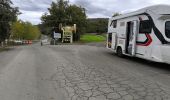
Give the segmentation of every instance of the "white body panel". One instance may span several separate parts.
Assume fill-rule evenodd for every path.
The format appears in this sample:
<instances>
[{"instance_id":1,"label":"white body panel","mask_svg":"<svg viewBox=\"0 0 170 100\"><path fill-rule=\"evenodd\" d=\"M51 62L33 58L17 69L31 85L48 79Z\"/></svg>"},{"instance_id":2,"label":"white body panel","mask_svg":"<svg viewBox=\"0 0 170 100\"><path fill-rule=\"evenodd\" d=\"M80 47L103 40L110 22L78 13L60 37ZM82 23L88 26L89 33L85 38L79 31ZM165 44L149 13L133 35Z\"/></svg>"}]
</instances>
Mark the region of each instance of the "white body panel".
<instances>
[{"instance_id":1,"label":"white body panel","mask_svg":"<svg viewBox=\"0 0 170 100\"><path fill-rule=\"evenodd\" d=\"M142 9L132 13L127 14L114 17L110 19L108 24L108 38L110 38L108 41L107 49L108 47L116 53L117 47L121 47L123 52L123 54L131 56L133 56L141 58L158 62L162 62L169 63L170 65L170 38L166 36L165 31L165 23L168 21L170 21L170 6L164 5L156 5L158 6L153 6L145 8ZM143 21L147 21L150 22L151 28L151 32L149 33L140 33L139 30L141 24L139 24ZM113 21L116 21L116 27L113 27ZM135 34L137 35L133 35L132 41L131 38L131 34ZM132 46L132 50L131 51L131 46ZM113 34L111 35L109 35L109 34ZM108 45L112 45L110 46L108 46ZM111 36L112 36L112 38L110 37Z\"/></svg>"}]
</instances>

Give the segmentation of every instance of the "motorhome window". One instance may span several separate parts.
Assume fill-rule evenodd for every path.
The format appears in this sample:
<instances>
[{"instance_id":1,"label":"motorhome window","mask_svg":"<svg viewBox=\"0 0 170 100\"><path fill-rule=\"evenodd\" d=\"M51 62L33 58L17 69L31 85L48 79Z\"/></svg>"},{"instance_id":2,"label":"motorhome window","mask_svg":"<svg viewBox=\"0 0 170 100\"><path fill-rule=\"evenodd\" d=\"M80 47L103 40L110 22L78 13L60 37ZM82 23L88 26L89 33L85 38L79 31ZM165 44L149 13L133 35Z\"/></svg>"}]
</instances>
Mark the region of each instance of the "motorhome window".
<instances>
[{"instance_id":1,"label":"motorhome window","mask_svg":"<svg viewBox=\"0 0 170 100\"><path fill-rule=\"evenodd\" d=\"M115 28L117 27L117 20L113 20L112 24L114 29Z\"/></svg>"},{"instance_id":2,"label":"motorhome window","mask_svg":"<svg viewBox=\"0 0 170 100\"><path fill-rule=\"evenodd\" d=\"M145 21L140 21L140 24L139 33L151 33L152 27L152 25L150 21L148 20L143 20Z\"/></svg>"},{"instance_id":3,"label":"motorhome window","mask_svg":"<svg viewBox=\"0 0 170 100\"><path fill-rule=\"evenodd\" d=\"M125 26L125 22L120 22L120 26Z\"/></svg>"},{"instance_id":4,"label":"motorhome window","mask_svg":"<svg viewBox=\"0 0 170 100\"><path fill-rule=\"evenodd\" d=\"M165 33L166 37L170 38L170 21L169 21L165 23Z\"/></svg>"}]
</instances>

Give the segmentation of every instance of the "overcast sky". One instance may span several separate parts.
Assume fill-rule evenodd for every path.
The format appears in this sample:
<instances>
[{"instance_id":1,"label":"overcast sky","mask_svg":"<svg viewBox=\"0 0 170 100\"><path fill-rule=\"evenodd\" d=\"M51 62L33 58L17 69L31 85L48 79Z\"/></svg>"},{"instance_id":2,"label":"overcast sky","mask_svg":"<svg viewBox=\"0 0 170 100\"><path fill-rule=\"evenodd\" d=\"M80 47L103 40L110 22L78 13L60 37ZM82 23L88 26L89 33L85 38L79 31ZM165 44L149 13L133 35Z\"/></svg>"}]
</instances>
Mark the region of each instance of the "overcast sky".
<instances>
[{"instance_id":1,"label":"overcast sky","mask_svg":"<svg viewBox=\"0 0 170 100\"><path fill-rule=\"evenodd\" d=\"M147 6L158 4L170 4L169 0L68 0L71 2L69 3L80 5L85 8L86 8L87 15L89 18L104 17L109 17L115 12L125 13L133 11ZM15 6L19 7L20 12L22 12L22 14L18 17L21 19L25 21L29 21L33 23L33 24L37 24L41 22L40 17L41 17L43 13L48 12L47 8L49 8L52 1L56 1L54 0L12 0Z\"/></svg>"}]
</instances>

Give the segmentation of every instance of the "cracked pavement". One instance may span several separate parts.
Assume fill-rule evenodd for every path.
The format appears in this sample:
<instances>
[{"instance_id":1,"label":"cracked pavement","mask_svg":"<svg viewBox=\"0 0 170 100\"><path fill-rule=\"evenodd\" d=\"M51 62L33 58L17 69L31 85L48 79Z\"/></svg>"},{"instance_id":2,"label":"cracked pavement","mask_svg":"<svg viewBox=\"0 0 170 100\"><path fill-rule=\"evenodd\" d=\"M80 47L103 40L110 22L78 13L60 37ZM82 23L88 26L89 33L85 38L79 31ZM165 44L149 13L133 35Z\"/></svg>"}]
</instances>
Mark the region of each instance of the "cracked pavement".
<instances>
[{"instance_id":1,"label":"cracked pavement","mask_svg":"<svg viewBox=\"0 0 170 100\"><path fill-rule=\"evenodd\" d=\"M122 75L118 72L114 72L114 74L106 74L102 72L102 70L93 69L93 68L85 66L78 67L74 66L67 68L69 66L66 66L61 66L57 68L57 72L54 77L53 79L59 87L60 88L64 90L66 95L67 95L68 100L169 100L168 95L159 85L155 83L148 80L142 79L138 79L134 77L129 77Z\"/></svg>"},{"instance_id":2,"label":"cracked pavement","mask_svg":"<svg viewBox=\"0 0 170 100\"><path fill-rule=\"evenodd\" d=\"M0 57L7 55L3 58L0 58L0 63L3 63L0 66L0 98L4 98L1 100L67 100L170 100L170 69L169 65L151 62L136 58L124 57L126 58L120 58L118 57L110 51L103 47L90 46L84 45L69 45L47 46L40 47L39 44L34 44L36 45L19 47L11 51L0 53ZM6 59L10 59L12 61L9 63L4 63Z\"/></svg>"}]
</instances>

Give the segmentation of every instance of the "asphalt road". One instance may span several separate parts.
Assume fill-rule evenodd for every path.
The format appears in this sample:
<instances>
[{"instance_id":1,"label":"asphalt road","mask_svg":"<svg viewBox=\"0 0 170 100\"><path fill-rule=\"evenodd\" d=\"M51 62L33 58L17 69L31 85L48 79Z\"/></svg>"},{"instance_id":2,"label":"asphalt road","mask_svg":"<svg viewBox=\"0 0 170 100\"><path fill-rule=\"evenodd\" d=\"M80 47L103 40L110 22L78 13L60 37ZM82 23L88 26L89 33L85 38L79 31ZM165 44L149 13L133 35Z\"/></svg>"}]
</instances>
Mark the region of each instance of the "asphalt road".
<instances>
[{"instance_id":1,"label":"asphalt road","mask_svg":"<svg viewBox=\"0 0 170 100\"><path fill-rule=\"evenodd\" d=\"M40 44L33 44L35 45L27 46L15 47L8 51L0 53L0 100L170 100L170 65L155 63L140 59L127 57L123 58L118 57L110 51L103 47L90 46L86 45L64 45L52 46L46 45L41 47Z\"/></svg>"}]
</instances>

